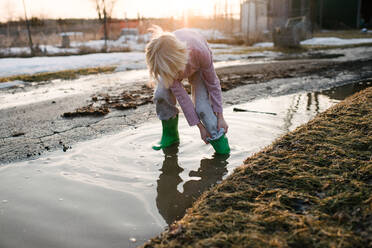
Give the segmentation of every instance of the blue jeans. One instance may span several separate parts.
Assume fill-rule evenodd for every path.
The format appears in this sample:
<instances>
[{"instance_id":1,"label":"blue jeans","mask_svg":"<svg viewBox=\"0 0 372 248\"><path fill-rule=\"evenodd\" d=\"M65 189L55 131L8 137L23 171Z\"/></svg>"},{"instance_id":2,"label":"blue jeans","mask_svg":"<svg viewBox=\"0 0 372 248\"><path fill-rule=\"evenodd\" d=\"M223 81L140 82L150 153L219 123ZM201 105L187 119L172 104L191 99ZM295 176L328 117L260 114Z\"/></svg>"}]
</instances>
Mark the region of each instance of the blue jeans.
<instances>
[{"instance_id":1,"label":"blue jeans","mask_svg":"<svg viewBox=\"0 0 372 248\"><path fill-rule=\"evenodd\" d=\"M209 98L209 95L203 79L200 72L197 72L192 75L190 79L192 87L192 97L197 115L211 136L210 140L214 140L220 138L224 132L222 127L219 131L217 128L217 118L213 111ZM160 120L168 120L178 114L180 112L176 106L176 99L171 90L167 88L166 89L160 78L160 82L158 82L157 87L154 94L154 102L156 105L156 111L158 116Z\"/></svg>"}]
</instances>

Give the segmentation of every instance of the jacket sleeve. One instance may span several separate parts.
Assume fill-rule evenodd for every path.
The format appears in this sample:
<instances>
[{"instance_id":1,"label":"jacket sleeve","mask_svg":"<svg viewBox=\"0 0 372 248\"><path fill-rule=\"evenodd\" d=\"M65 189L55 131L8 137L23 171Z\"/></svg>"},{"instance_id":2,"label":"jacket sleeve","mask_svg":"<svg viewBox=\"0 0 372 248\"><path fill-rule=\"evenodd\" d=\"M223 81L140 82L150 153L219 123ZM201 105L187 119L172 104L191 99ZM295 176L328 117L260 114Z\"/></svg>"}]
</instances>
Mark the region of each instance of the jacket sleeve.
<instances>
[{"instance_id":1,"label":"jacket sleeve","mask_svg":"<svg viewBox=\"0 0 372 248\"><path fill-rule=\"evenodd\" d=\"M194 105L191 100L189 96L183 86L181 82L177 81L176 80L170 88L172 92L176 98L184 114L186 119L188 122L189 126L193 126L199 123L200 121L196 113Z\"/></svg>"},{"instance_id":2,"label":"jacket sleeve","mask_svg":"<svg viewBox=\"0 0 372 248\"><path fill-rule=\"evenodd\" d=\"M217 113L221 113L223 112L222 103L222 96L220 83L219 79L216 74L216 72L214 68L212 56L212 53L209 48L208 50L200 52L199 54L200 66L202 74L203 79L205 82L207 89L209 93L212 107L213 111Z\"/></svg>"}]
</instances>

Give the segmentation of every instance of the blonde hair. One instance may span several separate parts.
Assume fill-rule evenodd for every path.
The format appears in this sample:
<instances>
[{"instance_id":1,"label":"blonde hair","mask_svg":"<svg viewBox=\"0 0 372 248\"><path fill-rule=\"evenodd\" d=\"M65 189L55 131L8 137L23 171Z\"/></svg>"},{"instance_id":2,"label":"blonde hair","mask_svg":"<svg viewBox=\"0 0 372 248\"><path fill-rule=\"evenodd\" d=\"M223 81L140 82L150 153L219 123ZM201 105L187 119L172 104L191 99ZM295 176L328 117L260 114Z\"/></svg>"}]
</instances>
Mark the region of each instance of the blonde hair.
<instances>
[{"instance_id":1,"label":"blonde hair","mask_svg":"<svg viewBox=\"0 0 372 248\"><path fill-rule=\"evenodd\" d=\"M172 86L174 80L178 78L178 73L185 70L188 58L188 53L186 43L179 41L173 34L168 32L164 32L159 26L154 26L149 30L153 33L151 41L147 44L146 49L146 62L149 68L150 75L154 78L159 82L161 77L163 83L166 88Z\"/></svg>"}]
</instances>

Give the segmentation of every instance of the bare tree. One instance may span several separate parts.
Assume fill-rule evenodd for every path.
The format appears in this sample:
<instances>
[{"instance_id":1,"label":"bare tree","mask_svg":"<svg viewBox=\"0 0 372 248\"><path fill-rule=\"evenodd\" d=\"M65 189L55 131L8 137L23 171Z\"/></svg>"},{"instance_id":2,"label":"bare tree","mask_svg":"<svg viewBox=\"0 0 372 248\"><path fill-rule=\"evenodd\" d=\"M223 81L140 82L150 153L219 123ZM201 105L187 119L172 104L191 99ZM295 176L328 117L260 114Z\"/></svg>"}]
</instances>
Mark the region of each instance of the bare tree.
<instances>
[{"instance_id":1,"label":"bare tree","mask_svg":"<svg viewBox=\"0 0 372 248\"><path fill-rule=\"evenodd\" d=\"M96 10L98 15L99 20L102 22L104 29L104 36L105 42L104 49L106 52L107 47L108 33L108 29L107 25L108 19L111 19L112 12L117 1L118 0L91 0L95 5Z\"/></svg>"},{"instance_id":2,"label":"bare tree","mask_svg":"<svg viewBox=\"0 0 372 248\"><path fill-rule=\"evenodd\" d=\"M25 17L26 24L28 33L29 43L30 50L31 54L32 57L35 53L33 45L31 31L30 24L27 17L25 1L23 0L24 13Z\"/></svg>"}]
</instances>

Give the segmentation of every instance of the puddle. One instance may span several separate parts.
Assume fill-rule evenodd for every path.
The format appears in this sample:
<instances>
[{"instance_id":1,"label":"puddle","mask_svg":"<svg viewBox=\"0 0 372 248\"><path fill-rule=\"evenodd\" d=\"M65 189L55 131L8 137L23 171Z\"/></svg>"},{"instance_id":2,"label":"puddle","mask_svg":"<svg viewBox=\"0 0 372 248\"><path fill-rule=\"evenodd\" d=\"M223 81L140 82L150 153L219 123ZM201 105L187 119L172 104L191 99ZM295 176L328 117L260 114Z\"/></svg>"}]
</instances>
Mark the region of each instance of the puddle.
<instances>
[{"instance_id":1,"label":"puddle","mask_svg":"<svg viewBox=\"0 0 372 248\"><path fill-rule=\"evenodd\" d=\"M268 145L281 135L312 119L316 114L325 110L353 91L369 86L366 82L361 85L345 86L322 92L295 94L258 100L224 109L225 116L230 126L228 136L232 151L230 156L213 156L213 149L201 142L197 128L189 128L184 118L180 118L180 132L181 144L162 151L153 151L150 146L159 139L161 126L159 121L153 121L117 134L77 144L66 152L56 151L38 159L6 165L0 169L0 247L8 248L37 247L108 247L135 247L161 232L166 226L182 216L194 199L211 186L219 182L240 165L244 159ZM233 112L233 107L253 112Z\"/></svg>"}]
</instances>

